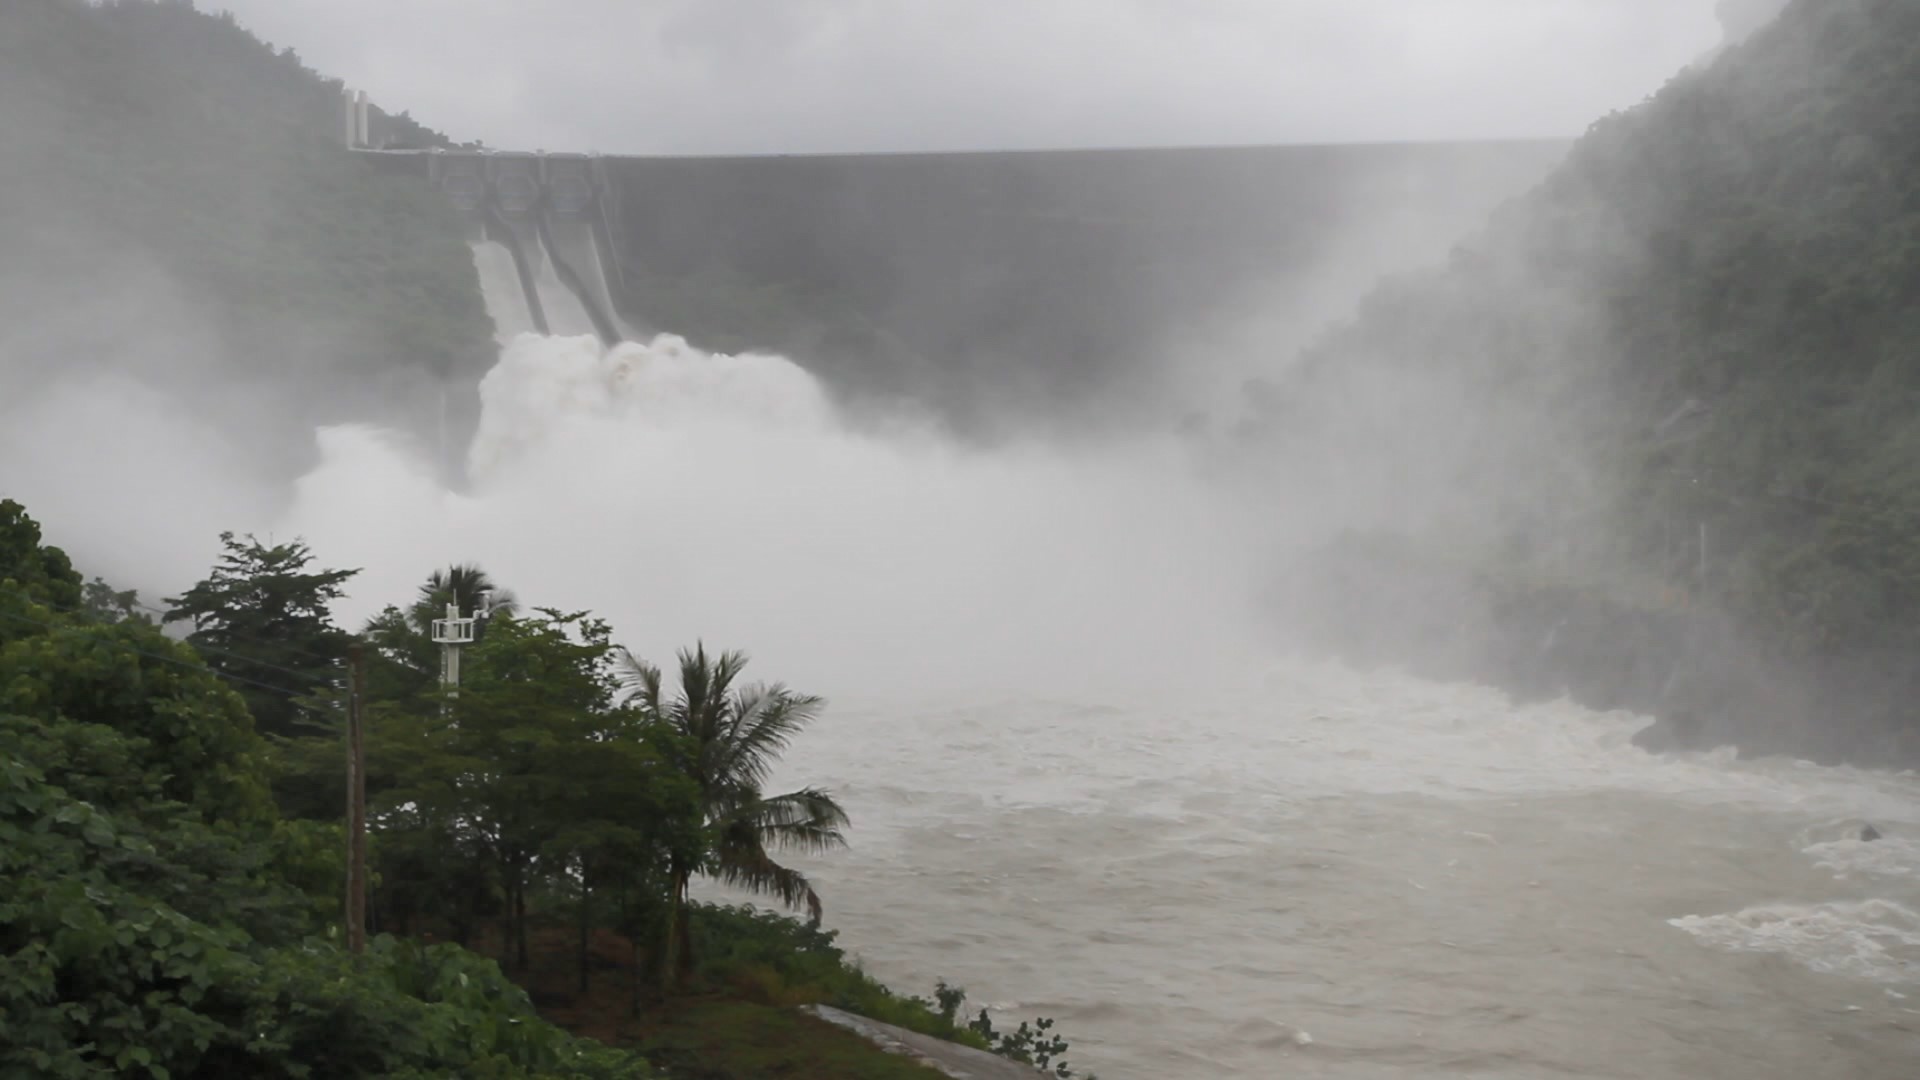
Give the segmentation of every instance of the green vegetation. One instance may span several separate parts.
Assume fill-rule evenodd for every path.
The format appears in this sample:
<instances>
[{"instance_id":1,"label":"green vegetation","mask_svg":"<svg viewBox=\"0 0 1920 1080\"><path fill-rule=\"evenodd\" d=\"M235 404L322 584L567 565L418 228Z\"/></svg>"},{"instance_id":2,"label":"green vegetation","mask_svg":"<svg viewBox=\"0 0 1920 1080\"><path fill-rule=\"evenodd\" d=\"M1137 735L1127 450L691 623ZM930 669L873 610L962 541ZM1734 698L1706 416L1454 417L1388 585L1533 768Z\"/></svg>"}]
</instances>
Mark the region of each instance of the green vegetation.
<instances>
[{"instance_id":1,"label":"green vegetation","mask_svg":"<svg viewBox=\"0 0 1920 1080\"><path fill-rule=\"evenodd\" d=\"M268 547L250 535L243 543L230 533L220 536L224 550L211 576L172 601L162 623L191 622L193 630L186 640L208 658L208 667L235 680L260 733L272 735L295 735L306 712L300 704L264 684L262 680L288 674L304 682L323 682L345 657L350 637L331 624L327 606L344 595L344 585L355 571L304 572L312 557L305 545L297 542ZM245 654L234 651L237 644L245 646Z\"/></svg>"},{"instance_id":2,"label":"green vegetation","mask_svg":"<svg viewBox=\"0 0 1920 1080\"><path fill-rule=\"evenodd\" d=\"M822 702L782 687L744 684L741 654L683 653L677 693L666 693L661 672L612 645L607 625L585 613L520 609L475 566L433 573L408 609L386 608L366 629L367 703L373 922L385 932L358 958L342 950L339 917L345 878L342 752L346 635L328 612L352 572L317 568L302 541L272 546L223 534L219 563L164 616L196 627L184 643L164 637L133 595L83 580L16 502L0 502L0 1023L0 1077L92 1075L649 1077L648 1056L677 1076L929 1076L791 1008L816 1002L1037 1063L1065 1049L1055 1040L995 1037L985 1019L957 1025L958 994L943 987L938 1002L898 996L851 964L818 923L822 902L809 881L774 855L840 844L847 816L825 791L764 794L769 768ZM485 612L455 695L441 691L430 627L448 600ZM774 913L690 903L686 888L696 874L763 892L813 915L807 924ZM579 1039L533 1015L536 1000L610 1041L639 1047L642 1056ZM256 732L250 701L281 719L280 730ZM587 1018L596 996L621 1005ZM555 993L556 963L572 986Z\"/></svg>"},{"instance_id":3,"label":"green vegetation","mask_svg":"<svg viewBox=\"0 0 1920 1080\"><path fill-rule=\"evenodd\" d=\"M822 851L844 845L845 812L828 793L813 788L767 797L761 788L779 754L824 705L818 697L795 694L781 685L736 686L747 660L741 653L726 653L710 659L703 646L680 656L680 693L672 701L664 697L661 670L628 655L622 657L621 679L640 709L671 733L679 747L669 751L669 763L699 801L698 822L713 837L702 858L689 851L668 856L670 970L675 978L691 972L695 957L687 911L689 883L695 872L703 871L732 886L775 896L789 906L805 906L814 924L822 917L822 903L805 876L772 860L768 848Z\"/></svg>"},{"instance_id":4,"label":"green vegetation","mask_svg":"<svg viewBox=\"0 0 1920 1080\"><path fill-rule=\"evenodd\" d=\"M750 1002L779 1006L823 1004L924 1034L984 1048L988 1045L955 1023L954 1010L921 998L899 996L848 961L836 942L836 933L755 908L698 904L691 905L691 934L699 961L694 985L712 990L730 989Z\"/></svg>"},{"instance_id":5,"label":"green vegetation","mask_svg":"<svg viewBox=\"0 0 1920 1080\"><path fill-rule=\"evenodd\" d=\"M269 800L262 748L242 701L192 651L140 621L102 622L74 609L82 582L15 502L0 502L0 906L0 1077L346 1077L350 1076L643 1077L652 1075L641 1059L569 1036L535 1017L526 998L489 962L453 947L380 940L361 958L346 956L317 912L337 908L341 879L339 828L280 819Z\"/></svg>"},{"instance_id":6,"label":"green vegetation","mask_svg":"<svg viewBox=\"0 0 1920 1080\"><path fill-rule=\"evenodd\" d=\"M720 1033L769 1024L792 1025L809 1040L839 1038L810 1029L801 1019L774 1015L776 1007L826 1005L915 1032L985 1050L1035 1066L1063 1080L1083 1076L1066 1062L1067 1041L1052 1033L1053 1022L1046 1018L1021 1023L1013 1032L997 1032L985 1008L965 1023L960 1020L965 991L940 982L932 999L899 996L846 960L834 933L753 908L692 905L692 935L699 960L696 992L687 1003L674 1004L640 1021L641 1045L663 1067L691 1046L705 1046L712 1058L740 1071L741 1076L757 1075L755 1058L766 1050L745 1042L737 1048L746 1060L732 1061L723 1049L730 1040ZM699 996L729 991L735 1001ZM837 1075L827 1071L801 1072L794 1075ZM838 1061L829 1050L817 1062ZM871 1075L889 1078L897 1073L885 1070Z\"/></svg>"},{"instance_id":7,"label":"green vegetation","mask_svg":"<svg viewBox=\"0 0 1920 1080\"><path fill-rule=\"evenodd\" d=\"M943 1074L902 1057L879 1053L858 1035L792 1009L770 1007L737 1000L695 998L675 1003L649 1018L638 1034L640 1051L672 1075L718 1080L753 1077L789 1077L798 1080L934 1080Z\"/></svg>"},{"instance_id":8,"label":"green vegetation","mask_svg":"<svg viewBox=\"0 0 1920 1080\"><path fill-rule=\"evenodd\" d=\"M342 152L337 83L306 69L291 49L276 52L224 17L201 13L179 0L121 0L93 6L76 0L13 0L0 7L0 126L9 141L0 159L0 319L9 363L28 373L105 360L160 380L192 374L220 379L298 422L244 431L254 453L306 454L311 423L374 418L423 430L437 414L441 380L475 381L492 359L491 332L460 220L427 186ZM402 117L382 124L415 141L437 138Z\"/></svg>"},{"instance_id":9,"label":"green vegetation","mask_svg":"<svg viewBox=\"0 0 1920 1080\"><path fill-rule=\"evenodd\" d=\"M1599 121L1543 186L1505 208L1442 269L1382 285L1353 322L1311 349L1294 377L1259 390L1258 439L1315 446L1331 460L1366 461L1447 497L1433 514L1398 522L1432 553L1473 563L1495 578L1587 582L1610 593L1684 594L1743 627L1752 649L1800 672L1860 725L1911 728L1920 676L1920 349L1920 160L1919 7L1901 0L1807 0L1709 65L1683 74L1643 106Z\"/></svg>"}]
</instances>

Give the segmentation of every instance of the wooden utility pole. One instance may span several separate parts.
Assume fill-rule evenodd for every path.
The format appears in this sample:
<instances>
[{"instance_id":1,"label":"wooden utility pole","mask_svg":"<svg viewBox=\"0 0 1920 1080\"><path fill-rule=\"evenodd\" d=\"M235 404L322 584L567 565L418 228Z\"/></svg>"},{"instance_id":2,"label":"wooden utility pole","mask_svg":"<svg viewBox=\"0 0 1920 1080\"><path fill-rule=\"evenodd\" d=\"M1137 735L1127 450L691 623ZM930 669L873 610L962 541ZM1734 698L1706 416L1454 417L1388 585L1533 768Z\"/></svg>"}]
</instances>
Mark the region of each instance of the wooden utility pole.
<instances>
[{"instance_id":1,"label":"wooden utility pole","mask_svg":"<svg viewBox=\"0 0 1920 1080\"><path fill-rule=\"evenodd\" d=\"M363 646L356 640L349 647L349 689L346 738L347 748L347 854L345 918L347 947L352 954L364 951L366 922L366 820L363 730L364 725L365 671Z\"/></svg>"}]
</instances>

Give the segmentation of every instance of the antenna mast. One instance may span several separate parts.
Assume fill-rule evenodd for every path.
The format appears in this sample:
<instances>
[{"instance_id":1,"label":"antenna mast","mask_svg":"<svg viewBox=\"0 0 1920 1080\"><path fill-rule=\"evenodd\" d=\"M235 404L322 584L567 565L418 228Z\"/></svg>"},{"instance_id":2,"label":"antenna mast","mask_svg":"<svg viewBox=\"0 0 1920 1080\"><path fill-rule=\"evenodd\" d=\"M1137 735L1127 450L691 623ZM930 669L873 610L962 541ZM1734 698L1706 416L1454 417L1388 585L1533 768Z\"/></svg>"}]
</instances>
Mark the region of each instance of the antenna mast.
<instances>
[{"instance_id":1,"label":"antenna mast","mask_svg":"<svg viewBox=\"0 0 1920 1080\"><path fill-rule=\"evenodd\" d=\"M457 602L450 601L446 606L446 618L435 620L432 625L432 640L441 645L443 654L442 687L452 695L457 695L460 678L460 648L475 641L475 619L462 616Z\"/></svg>"}]
</instances>

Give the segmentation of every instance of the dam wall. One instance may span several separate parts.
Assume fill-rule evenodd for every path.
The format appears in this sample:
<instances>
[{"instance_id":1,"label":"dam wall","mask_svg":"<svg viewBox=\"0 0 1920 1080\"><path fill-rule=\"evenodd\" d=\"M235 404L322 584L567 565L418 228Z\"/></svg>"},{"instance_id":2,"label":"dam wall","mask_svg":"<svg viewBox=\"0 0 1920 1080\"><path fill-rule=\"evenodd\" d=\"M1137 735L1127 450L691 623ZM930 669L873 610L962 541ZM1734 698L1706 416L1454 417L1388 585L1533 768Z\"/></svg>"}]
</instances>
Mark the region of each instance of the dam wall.
<instances>
[{"instance_id":1,"label":"dam wall","mask_svg":"<svg viewBox=\"0 0 1920 1080\"><path fill-rule=\"evenodd\" d=\"M525 306L552 333L595 333L606 342L673 331L712 351L772 350L796 359L849 401L905 404L954 428L991 434L1008 428L1171 423L1229 397L1245 376L1279 363L1353 308L1381 277L1441 261L1500 204L1534 186L1565 154L1564 141L685 158L357 147L370 160L425 176L516 253L532 282Z\"/></svg>"}]
</instances>

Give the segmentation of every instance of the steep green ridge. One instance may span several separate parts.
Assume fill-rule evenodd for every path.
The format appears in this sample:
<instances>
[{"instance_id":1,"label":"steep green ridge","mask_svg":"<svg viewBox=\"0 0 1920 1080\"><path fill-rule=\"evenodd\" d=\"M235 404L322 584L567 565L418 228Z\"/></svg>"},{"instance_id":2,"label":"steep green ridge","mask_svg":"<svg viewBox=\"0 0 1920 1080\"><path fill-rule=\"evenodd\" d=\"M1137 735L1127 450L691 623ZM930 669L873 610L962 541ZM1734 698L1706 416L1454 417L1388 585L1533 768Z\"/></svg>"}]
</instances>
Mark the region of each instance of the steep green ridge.
<instances>
[{"instance_id":1,"label":"steep green ridge","mask_svg":"<svg viewBox=\"0 0 1920 1080\"><path fill-rule=\"evenodd\" d=\"M53 371L110 362L167 381L189 372L255 388L260 402L294 424L256 424L245 436L280 449L305 448L311 423L352 418L418 422L445 377L462 375L469 384L491 359L490 329L458 217L421 183L384 174L341 150L338 85L306 69L291 50L276 52L230 21L177 2L120 2L92 7L74 0L12 0L0 10L0 236L0 355L13 375L44 377ZM430 142L438 138L404 118L380 118L383 134Z\"/></svg>"},{"instance_id":2,"label":"steep green ridge","mask_svg":"<svg viewBox=\"0 0 1920 1080\"><path fill-rule=\"evenodd\" d=\"M1817 723L1873 728L1912 727L1920 640L1920 138L1920 6L1903 0L1800 0L1777 21L1633 110L1600 120L1542 186L1506 207L1439 272L1393 281L1376 290L1356 319L1311 350L1291 377L1257 389L1253 440L1319 446L1330 458L1368 461L1374 477L1414 478L1430 497L1417 514L1380 514L1382 530L1418 536L1415 546L1489 572L1495 580L1551 579L1630 606L1630 595L1714 612L1760 655L1789 666L1830 707Z\"/></svg>"}]
</instances>

